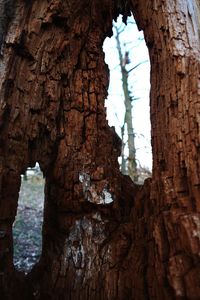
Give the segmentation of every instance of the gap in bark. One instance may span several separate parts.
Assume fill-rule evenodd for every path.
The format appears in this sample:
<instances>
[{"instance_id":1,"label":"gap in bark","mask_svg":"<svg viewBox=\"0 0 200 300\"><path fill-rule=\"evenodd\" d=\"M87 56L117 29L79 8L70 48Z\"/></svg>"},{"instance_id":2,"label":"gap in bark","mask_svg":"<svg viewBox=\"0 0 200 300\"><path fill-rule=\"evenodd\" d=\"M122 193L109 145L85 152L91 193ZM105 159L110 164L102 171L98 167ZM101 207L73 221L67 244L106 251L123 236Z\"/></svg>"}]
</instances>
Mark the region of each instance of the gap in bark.
<instances>
[{"instance_id":1,"label":"gap in bark","mask_svg":"<svg viewBox=\"0 0 200 300\"><path fill-rule=\"evenodd\" d=\"M44 179L38 163L37 162L34 168L28 168L24 174L21 179L21 186L19 194L17 214L15 220L13 227L14 255L14 264L16 269L20 271L29 272L33 266L37 263L41 254L42 246L42 227L43 219L44 197L44 185L45 181Z\"/></svg>"},{"instance_id":2,"label":"gap in bark","mask_svg":"<svg viewBox=\"0 0 200 300\"><path fill-rule=\"evenodd\" d=\"M113 37L105 39L103 47L105 54L105 60L108 65L110 72L110 80L107 100L106 101L107 115L108 121L110 126L114 126L117 133L122 138L122 144L121 157L119 158L120 168L122 173L131 177L134 182L143 183L146 178L151 177L152 162L152 158L150 130L150 110L149 101L150 79L150 64L148 50L144 39L143 32L139 32L133 16L129 17L127 21L127 27L122 21L122 16L118 16L117 22L113 22Z\"/></svg>"}]
</instances>

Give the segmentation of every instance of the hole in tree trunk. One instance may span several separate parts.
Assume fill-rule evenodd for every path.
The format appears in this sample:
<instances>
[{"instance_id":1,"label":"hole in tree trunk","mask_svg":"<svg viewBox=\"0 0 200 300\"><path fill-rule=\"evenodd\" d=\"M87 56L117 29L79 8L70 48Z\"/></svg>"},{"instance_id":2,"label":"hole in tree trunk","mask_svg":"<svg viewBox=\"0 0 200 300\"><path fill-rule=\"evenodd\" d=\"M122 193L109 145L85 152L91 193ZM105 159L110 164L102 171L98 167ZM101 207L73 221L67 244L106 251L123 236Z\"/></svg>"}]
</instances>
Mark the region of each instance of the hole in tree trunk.
<instances>
[{"instance_id":1,"label":"hole in tree trunk","mask_svg":"<svg viewBox=\"0 0 200 300\"><path fill-rule=\"evenodd\" d=\"M41 253L42 245L42 228L43 216L44 194L44 179L38 163L37 162L35 168L28 168L24 174L21 179L21 186L19 194L17 214L15 220L13 227L14 255L14 264L16 269L20 271L24 271L26 273L30 271L34 264L38 262Z\"/></svg>"},{"instance_id":2,"label":"hole in tree trunk","mask_svg":"<svg viewBox=\"0 0 200 300\"><path fill-rule=\"evenodd\" d=\"M106 38L104 44L105 60L109 67L110 71L110 82L108 96L106 102L108 122L110 126L115 126L116 131L122 140L122 153L119 162L122 173L131 177L134 182L143 183L144 179L151 177L152 161L152 156L150 139L150 112L149 101L150 79L150 66L148 50L144 39L143 32L139 32L132 16L127 20L127 27L122 21L122 16L120 16L117 21L113 23L113 34L112 38Z\"/></svg>"}]
</instances>

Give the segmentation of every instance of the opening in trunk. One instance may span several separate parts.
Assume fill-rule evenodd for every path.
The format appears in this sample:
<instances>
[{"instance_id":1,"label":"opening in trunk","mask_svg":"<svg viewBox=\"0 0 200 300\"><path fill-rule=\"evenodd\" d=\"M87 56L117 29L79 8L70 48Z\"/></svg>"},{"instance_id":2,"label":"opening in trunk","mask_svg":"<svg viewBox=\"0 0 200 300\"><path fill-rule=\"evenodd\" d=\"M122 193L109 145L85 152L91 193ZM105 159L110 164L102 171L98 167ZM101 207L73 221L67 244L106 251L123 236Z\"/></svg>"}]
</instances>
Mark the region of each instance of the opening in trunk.
<instances>
[{"instance_id":1,"label":"opening in trunk","mask_svg":"<svg viewBox=\"0 0 200 300\"><path fill-rule=\"evenodd\" d=\"M108 97L106 102L108 122L110 126L115 126L116 131L122 140L122 144L121 155L119 159L120 167L122 173L131 177L134 182L143 183L144 179L151 176L152 158L150 131L149 91L150 89L150 66L148 50L144 38L143 32L138 31L135 21L132 16L127 19L127 27L122 21L122 16L118 16L117 22L113 22L113 34L112 38L106 38L104 44L105 60L109 67L110 71L110 81L108 93Z\"/></svg>"},{"instance_id":2,"label":"opening in trunk","mask_svg":"<svg viewBox=\"0 0 200 300\"><path fill-rule=\"evenodd\" d=\"M17 270L28 272L39 259L41 253L42 243L42 234L41 234L43 218L44 192L44 179L38 163L37 162L35 168L28 168L26 172L22 177L21 186L19 194L18 206L16 218L13 227L14 253L14 264Z\"/></svg>"}]
</instances>

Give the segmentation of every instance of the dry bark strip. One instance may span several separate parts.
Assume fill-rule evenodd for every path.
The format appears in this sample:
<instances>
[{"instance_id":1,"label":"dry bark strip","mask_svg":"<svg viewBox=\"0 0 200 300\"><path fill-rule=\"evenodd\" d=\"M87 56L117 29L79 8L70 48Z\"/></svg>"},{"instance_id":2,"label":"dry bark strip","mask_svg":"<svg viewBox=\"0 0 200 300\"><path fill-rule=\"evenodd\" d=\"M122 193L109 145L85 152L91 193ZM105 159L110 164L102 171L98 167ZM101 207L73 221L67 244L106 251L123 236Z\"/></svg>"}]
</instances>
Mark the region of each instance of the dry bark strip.
<instances>
[{"instance_id":1,"label":"dry bark strip","mask_svg":"<svg viewBox=\"0 0 200 300\"><path fill-rule=\"evenodd\" d=\"M53 299L94 299L98 300L131 299L200 299L199 273L200 233L199 125L199 57L199 23L200 7L197 1L166 0L146 1L77 0L65 1L57 0L27 1L18 0L15 4L15 12L10 23L6 25L5 42L1 48L0 71L0 256L0 299ZM132 10L138 25L144 32L151 59L151 111L153 158L153 178L140 189L120 174L117 159L120 149L120 142L113 130L108 127L104 105L108 84L108 70L105 64L102 46L104 39L112 34L112 21L121 12L125 19ZM16 213L21 174L38 160L46 179L43 236L43 249L40 261L27 277L14 271L12 255L12 226Z\"/></svg>"}]
</instances>

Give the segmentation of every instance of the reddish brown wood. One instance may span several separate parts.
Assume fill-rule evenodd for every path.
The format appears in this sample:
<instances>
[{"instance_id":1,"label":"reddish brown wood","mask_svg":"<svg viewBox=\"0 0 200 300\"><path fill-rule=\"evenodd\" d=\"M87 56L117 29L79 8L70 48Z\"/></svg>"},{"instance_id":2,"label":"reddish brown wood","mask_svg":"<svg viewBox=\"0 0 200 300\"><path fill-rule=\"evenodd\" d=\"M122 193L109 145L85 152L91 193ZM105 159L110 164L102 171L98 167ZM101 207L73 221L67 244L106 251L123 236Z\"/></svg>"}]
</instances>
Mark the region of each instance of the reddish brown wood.
<instances>
[{"instance_id":1,"label":"reddish brown wood","mask_svg":"<svg viewBox=\"0 0 200 300\"><path fill-rule=\"evenodd\" d=\"M200 299L199 279L200 228L199 207L199 56L199 3L194 0L187 3L178 0L154 1L88 1L72 0L30 1L29 5L23 1L17 0L15 16L9 25L0 65L0 268L0 294L3 299L53 299L95 299L99 300L130 299ZM132 10L139 28L144 30L151 61L151 108L153 160L153 178L140 187L135 186L129 179L120 174L117 159L120 149L120 142L113 129L108 127L104 105L108 84L108 70L104 62L102 47L105 37L111 34L112 20L120 13L127 14ZM12 224L15 218L21 174L38 160L46 179L43 236L43 249L39 264L26 276L15 271L12 259Z\"/></svg>"}]
</instances>

